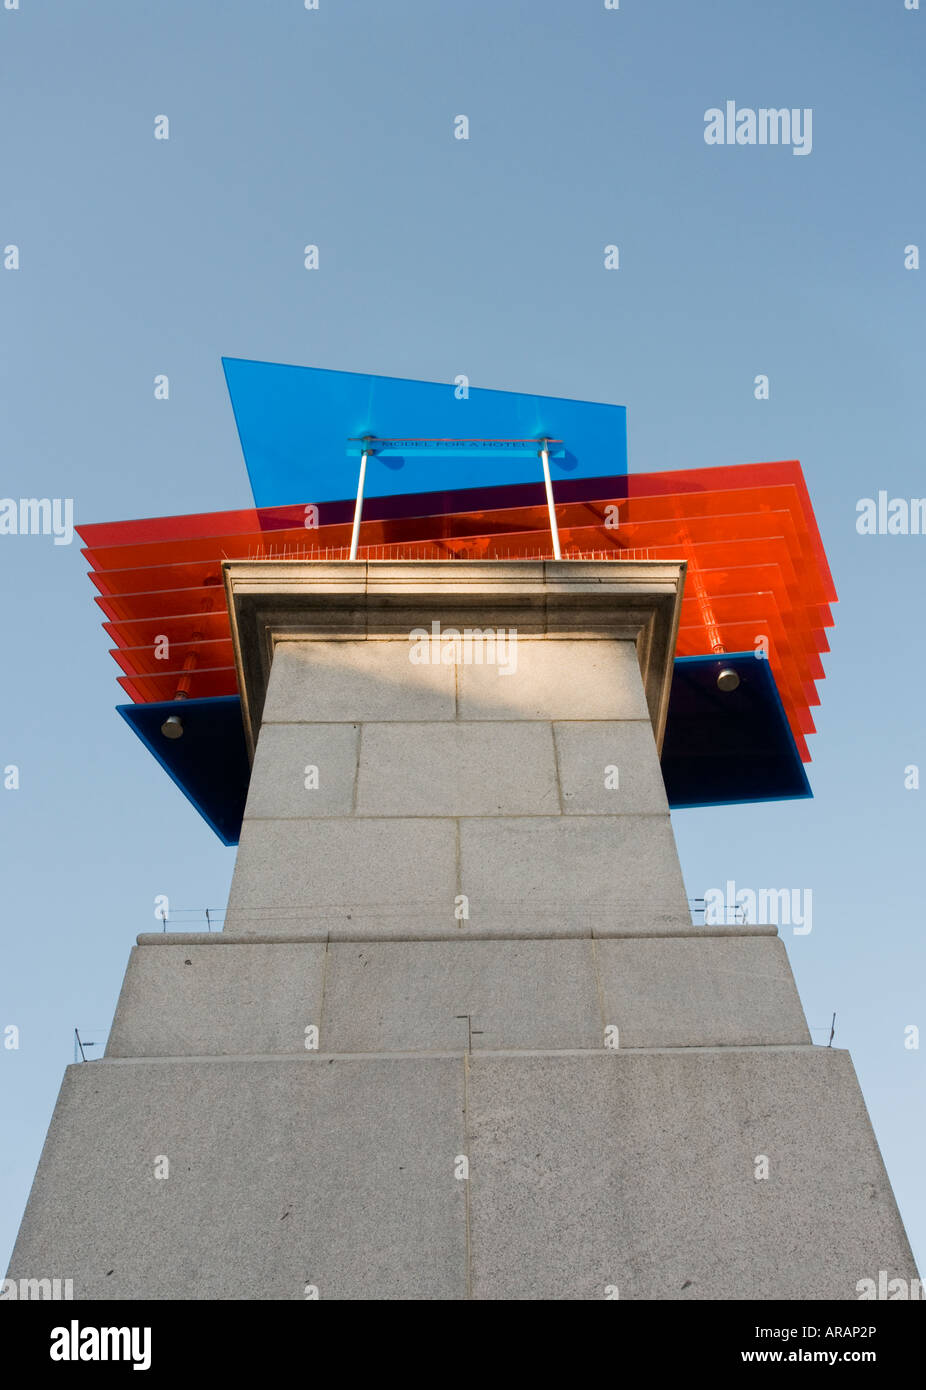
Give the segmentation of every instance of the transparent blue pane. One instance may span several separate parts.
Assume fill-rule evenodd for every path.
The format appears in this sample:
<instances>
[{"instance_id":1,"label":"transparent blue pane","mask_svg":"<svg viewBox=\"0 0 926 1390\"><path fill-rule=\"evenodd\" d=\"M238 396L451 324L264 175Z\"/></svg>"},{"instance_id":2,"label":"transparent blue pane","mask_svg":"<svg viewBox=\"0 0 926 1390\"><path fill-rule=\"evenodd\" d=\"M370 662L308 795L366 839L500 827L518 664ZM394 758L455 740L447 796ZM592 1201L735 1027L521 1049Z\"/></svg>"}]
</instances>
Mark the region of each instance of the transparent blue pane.
<instances>
[{"instance_id":1,"label":"transparent blue pane","mask_svg":"<svg viewBox=\"0 0 926 1390\"><path fill-rule=\"evenodd\" d=\"M552 480L618 476L627 472L626 411L622 406L469 387L467 399L458 399L453 382L439 383L234 359L222 360L255 502L258 507L326 502L352 497L357 489L358 459L348 455L348 441L369 434L382 438L539 439L544 436L563 441L562 456L550 458ZM543 477L539 458L481 449L432 455L422 451L371 458L367 467L365 496L376 497L536 482Z\"/></svg>"}]
</instances>

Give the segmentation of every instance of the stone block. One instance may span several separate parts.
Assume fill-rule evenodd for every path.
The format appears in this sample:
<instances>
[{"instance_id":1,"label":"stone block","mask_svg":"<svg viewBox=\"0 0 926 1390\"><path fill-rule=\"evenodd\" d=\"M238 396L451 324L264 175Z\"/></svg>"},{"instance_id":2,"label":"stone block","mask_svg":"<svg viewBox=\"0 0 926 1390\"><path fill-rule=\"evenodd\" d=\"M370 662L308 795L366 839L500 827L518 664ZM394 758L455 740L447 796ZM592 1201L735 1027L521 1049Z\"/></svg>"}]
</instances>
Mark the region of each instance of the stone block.
<instances>
[{"instance_id":1,"label":"stone block","mask_svg":"<svg viewBox=\"0 0 926 1390\"><path fill-rule=\"evenodd\" d=\"M559 722L553 725L563 811L568 815L668 814L668 804L651 725L648 721L591 721L587 722Z\"/></svg>"},{"instance_id":2,"label":"stone block","mask_svg":"<svg viewBox=\"0 0 926 1390\"><path fill-rule=\"evenodd\" d=\"M263 722L343 722L450 719L455 718L455 682L453 666L411 663L411 643L400 639L346 640L283 641L276 646L263 713Z\"/></svg>"},{"instance_id":3,"label":"stone block","mask_svg":"<svg viewBox=\"0 0 926 1390\"><path fill-rule=\"evenodd\" d=\"M784 946L778 937L766 935L726 937L648 938L597 941L595 948L606 1024L617 1028L620 1046L629 1048L749 1045L809 1044L811 1039Z\"/></svg>"},{"instance_id":4,"label":"stone block","mask_svg":"<svg viewBox=\"0 0 926 1390\"><path fill-rule=\"evenodd\" d=\"M516 663L511 674L502 674L500 665L465 664L458 666L459 714L460 719L647 720L649 716L635 645L630 641L549 639L518 639L508 664Z\"/></svg>"},{"instance_id":5,"label":"stone block","mask_svg":"<svg viewBox=\"0 0 926 1390\"><path fill-rule=\"evenodd\" d=\"M296 929L314 931L321 940L328 936L352 939L370 934L416 937L452 928L457 879L456 823L447 819L349 819L249 820L243 826L225 924L226 932L275 933L286 935Z\"/></svg>"},{"instance_id":6,"label":"stone block","mask_svg":"<svg viewBox=\"0 0 926 1390\"><path fill-rule=\"evenodd\" d=\"M307 1284L317 1286L319 1299L454 1300L466 1297L466 1184L454 1178L454 1158L464 1151L463 1065L459 1059L337 1059L306 1056L305 1060L97 1061L68 1068L11 1263L11 1277L73 1277L75 1299L162 1299L305 1300ZM168 1177L156 1173L161 1158L169 1160Z\"/></svg>"},{"instance_id":7,"label":"stone block","mask_svg":"<svg viewBox=\"0 0 926 1390\"><path fill-rule=\"evenodd\" d=\"M466 926L470 934L549 935L609 935L635 929L643 934L672 931L691 922L669 816L628 817L530 817L464 820L460 822L460 891L469 898L470 919Z\"/></svg>"},{"instance_id":8,"label":"stone block","mask_svg":"<svg viewBox=\"0 0 926 1390\"><path fill-rule=\"evenodd\" d=\"M353 724L301 724L264 724L260 732L251 776L245 818L304 818L320 816L339 817L350 815L353 808L360 726ZM318 785L307 787L305 782L317 780ZM318 769L314 775L307 772L310 768Z\"/></svg>"},{"instance_id":9,"label":"stone block","mask_svg":"<svg viewBox=\"0 0 926 1390\"><path fill-rule=\"evenodd\" d=\"M807 1047L501 1057L473 1053L469 1067L468 1100L473 1298L503 1300L592 1300L618 1296L622 1300L854 1300L857 1282L887 1269L891 1277L915 1278L913 1261L848 1053ZM760 1154L768 1158L768 1179L755 1179Z\"/></svg>"},{"instance_id":10,"label":"stone block","mask_svg":"<svg viewBox=\"0 0 926 1390\"><path fill-rule=\"evenodd\" d=\"M472 1050L578 1047L598 1048L604 1044L591 941L524 941L477 941L332 943L329 949L322 1036L323 1049L336 1052L370 1052L460 1050L469 1044L468 1014L472 1020Z\"/></svg>"},{"instance_id":11,"label":"stone block","mask_svg":"<svg viewBox=\"0 0 926 1390\"><path fill-rule=\"evenodd\" d=\"M106 1057L168 1057L249 1054L305 1054L306 1026L320 1027L326 946L322 943L232 944L217 940L202 945L176 944L136 946L132 951L108 1042Z\"/></svg>"},{"instance_id":12,"label":"stone block","mask_svg":"<svg viewBox=\"0 0 926 1390\"><path fill-rule=\"evenodd\" d=\"M556 813L560 812L553 741L549 723L404 723L364 724L357 791L357 815L438 816L481 816Z\"/></svg>"}]
</instances>

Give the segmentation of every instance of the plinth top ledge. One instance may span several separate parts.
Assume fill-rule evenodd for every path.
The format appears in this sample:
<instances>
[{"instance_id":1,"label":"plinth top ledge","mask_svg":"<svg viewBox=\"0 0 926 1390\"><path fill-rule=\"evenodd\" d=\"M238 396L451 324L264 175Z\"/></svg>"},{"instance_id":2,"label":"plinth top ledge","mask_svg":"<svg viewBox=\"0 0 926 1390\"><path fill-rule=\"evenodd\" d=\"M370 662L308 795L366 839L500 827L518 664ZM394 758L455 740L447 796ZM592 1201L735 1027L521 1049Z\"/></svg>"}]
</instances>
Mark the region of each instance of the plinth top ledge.
<instances>
[{"instance_id":1,"label":"plinth top ledge","mask_svg":"<svg viewBox=\"0 0 926 1390\"><path fill-rule=\"evenodd\" d=\"M276 644L288 640L408 639L411 630L438 621L442 628L464 626L514 629L525 639L608 638L634 641L657 745L661 747L672 677L686 567L685 561L635 560L482 560L363 560L225 560L223 570L246 737L253 755Z\"/></svg>"}]
</instances>

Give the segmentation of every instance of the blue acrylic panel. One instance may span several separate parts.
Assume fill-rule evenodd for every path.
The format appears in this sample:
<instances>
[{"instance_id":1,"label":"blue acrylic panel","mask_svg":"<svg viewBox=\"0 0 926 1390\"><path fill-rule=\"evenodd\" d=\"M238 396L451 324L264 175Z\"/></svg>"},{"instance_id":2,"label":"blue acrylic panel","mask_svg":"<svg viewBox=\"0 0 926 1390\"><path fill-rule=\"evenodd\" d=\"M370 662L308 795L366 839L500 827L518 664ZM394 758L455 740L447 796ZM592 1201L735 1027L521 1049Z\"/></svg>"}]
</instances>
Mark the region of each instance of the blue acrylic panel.
<instances>
[{"instance_id":1,"label":"blue acrylic panel","mask_svg":"<svg viewBox=\"0 0 926 1390\"><path fill-rule=\"evenodd\" d=\"M241 717L240 697L234 696L122 705L117 710L224 844L233 845L238 843L249 782L250 770ZM171 714L182 719L183 737L171 740L161 733L161 726Z\"/></svg>"},{"instance_id":2,"label":"blue acrylic panel","mask_svg":"<svg viewBox=\"0 0 926 1390\"><path fill-rule=\"evenodd\" d=\"M550 460L552 481L622 475L627 471L626 410L623 406L470 387L467 399L458 399L458 388L451 382L433 382L225 358L223 366L255 502L260 507L335 501L352 497L357 491L358 457L349 455L349 442L370 434L385 439L409 438L538 440L545 436L563 443ZM542 481L542 464L533 451L478 449L431 452L417 448L398 455L389 451L368 461L364 496L371 498Z\"/></svg>"},{"instance_id":3,"label":"blue acrylic panel","mask_svg":"<svg viewBox=\"0 0 926 1390\"><path fill-rule=\"evenodd\" d=\"M669 803L672 809L811 797L812 793L780 699L769 662L744 653L676 658L662 753L662 771ZM724 668L732 668L740 677L740 685L733 691L718 690L717 677Z\"/></svg>"}]
</instances>

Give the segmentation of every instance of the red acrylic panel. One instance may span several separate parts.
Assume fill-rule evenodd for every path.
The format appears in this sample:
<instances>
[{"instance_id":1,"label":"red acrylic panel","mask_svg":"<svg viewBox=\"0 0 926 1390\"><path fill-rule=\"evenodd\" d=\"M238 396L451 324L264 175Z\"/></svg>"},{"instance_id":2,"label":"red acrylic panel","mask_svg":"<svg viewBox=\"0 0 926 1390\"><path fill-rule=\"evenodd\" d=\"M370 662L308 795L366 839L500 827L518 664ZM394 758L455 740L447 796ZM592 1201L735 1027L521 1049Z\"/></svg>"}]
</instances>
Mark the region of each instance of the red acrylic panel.
<instances>
[{"instance_id":1,"label":"red acrylic panel","mask_svg":"<svg viewBox=\"0 0 926 1390\"><path fill-rule=\"evenodd\" d=\"M803 757L808 757L803 735L814 730L809 706L819 702L815 682L821 679L835 592L799 462L790 461L599 479L605 497L588 496L589 481L563 488L557 511L563 555L683 559L689 564L677 654L699 656L719 645L726 650L753 650L759 637L765 638L781 698ZM191 697L235 693L236 683L221 567L222 559L347 557L352 509L346 502L320 506L317 526L306 527L307 509L299 506L150 519L79 527L116 658L124 672L119 681L136 703L175 698L177 680L185 679ZM535 485L486 490L475 507L465 493L466 510L447 511L443 495L371 500L361 530L360 558L537 558L551 555L548 516ZM155 643L166 636L179 667L165 671L155 655ZM183 663L189 656L196 664L184 672Z\"/></svg>"}]
</instances>

